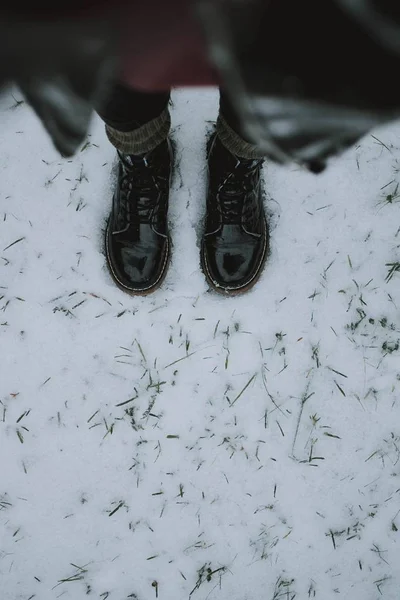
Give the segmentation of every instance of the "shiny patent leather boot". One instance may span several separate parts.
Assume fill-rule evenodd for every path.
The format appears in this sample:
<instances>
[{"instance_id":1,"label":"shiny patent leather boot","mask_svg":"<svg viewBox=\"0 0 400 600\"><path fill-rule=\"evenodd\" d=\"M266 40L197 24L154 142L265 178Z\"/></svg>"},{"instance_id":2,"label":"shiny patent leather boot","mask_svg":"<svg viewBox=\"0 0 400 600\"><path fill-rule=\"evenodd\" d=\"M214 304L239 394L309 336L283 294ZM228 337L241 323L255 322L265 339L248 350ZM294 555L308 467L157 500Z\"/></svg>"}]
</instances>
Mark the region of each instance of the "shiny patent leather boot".
<instances>
[{"instance_id":1,"label":"shiny patent leather boot","mask_svg":"<svg viewBox=\"0 0 400 600\"><path fill-rule=\"evenodd\" d=\"M209 175L206 220L201 249L201 263L208 282L215 291L227 294L239 294L251 288L259 280L268 251L269 240L267 223L264 210L261 183L262 159L244 159L230 153L215 134L210 143L208 159Z\"/></svg>"},{"instance_id":2,"label":"shiny patent leather boot","mask_svg":"<svg viewBox=\"0 0 400 600\"><path fill-rule=\"evenodd\" d=\"M119 171L117 187L114 194L112 208L106 231L106 258L114 281L123 290L134 295L144 295L155 291L161 284L166 274L169 262L171 245L168 230L167 218L172 160L172 148L168 139L150 152L142 155L126 155L119 153Z\"/></svg>"}]
</instances>

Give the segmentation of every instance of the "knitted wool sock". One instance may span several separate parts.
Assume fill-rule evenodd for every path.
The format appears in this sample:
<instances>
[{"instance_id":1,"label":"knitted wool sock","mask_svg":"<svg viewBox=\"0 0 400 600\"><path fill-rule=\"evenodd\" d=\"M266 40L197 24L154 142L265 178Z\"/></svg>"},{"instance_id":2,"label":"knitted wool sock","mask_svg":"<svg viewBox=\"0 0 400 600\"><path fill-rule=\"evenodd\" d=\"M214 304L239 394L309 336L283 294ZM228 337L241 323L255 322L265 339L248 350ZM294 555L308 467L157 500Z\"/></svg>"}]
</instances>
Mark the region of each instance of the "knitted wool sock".
<instances>
[{"instance_id":1,"label":"knitted wool sock","mask_svg":"<svg viewBox=\"0 0 400 600\"><path fill-rule=\"evenodd\" d=\"M114 147L123 154L129 154L134 155L143 154L149 152L155 148L161 143L166 140L169 134L171 123L170 113L167 107L158 117L141 126L133 131L123 132L106 125L106 133L109 140Z\"/></svg>"},{"instance_id":2,"label":"knitted wool sock","mask_svg":"<svg viewBox=\"0 0 400 600\"><path fill-rule=\"evenodd\" d=\"M216 126L216 131L220 140L227 150L238 157L248 159L261 159L266 156L259 150L257 146L246 141L237 134L229 125L222 115L219 113Z\"/></svg>"}]
</instances>

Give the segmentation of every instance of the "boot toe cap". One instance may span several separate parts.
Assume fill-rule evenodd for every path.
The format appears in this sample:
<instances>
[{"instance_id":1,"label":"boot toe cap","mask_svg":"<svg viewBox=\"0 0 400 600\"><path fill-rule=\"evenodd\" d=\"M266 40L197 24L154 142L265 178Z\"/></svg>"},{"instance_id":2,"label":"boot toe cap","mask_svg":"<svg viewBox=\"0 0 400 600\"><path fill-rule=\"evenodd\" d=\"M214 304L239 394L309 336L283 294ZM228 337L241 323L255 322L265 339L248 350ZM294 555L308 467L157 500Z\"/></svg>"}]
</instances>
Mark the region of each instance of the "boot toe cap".
<instances>
[{"instance_id":1,"label":"boot toe cap","mask_svg":"<svg viewBox=\"0 0 400 600\"><path fill-rule=\"evenodd\" d=\"M141 294L152 291L160 285L164 277L168 263L169 253L169 237L158 239L158 244L151 247L145 246L140 243L122 244L117 242L109 235L107 241L107 259L113 278L120 287L129 292Z\"/></svg>"},{"instance_id":2,"label":"boot toe cap","mask_svg":"<svg viewBox=\"0 0 400 600\"><path fill-rule=\"evenodd\" d=\"M261 238L250 238L240 245L225 245L219 240L214 243L207 242L203 246L203 265L207 278L213 287L219 291L232 292L239 292L250 286L260 272L264 262L267 250L266 243L266 239L263 235Z\"/></svg>"}]
</instances>

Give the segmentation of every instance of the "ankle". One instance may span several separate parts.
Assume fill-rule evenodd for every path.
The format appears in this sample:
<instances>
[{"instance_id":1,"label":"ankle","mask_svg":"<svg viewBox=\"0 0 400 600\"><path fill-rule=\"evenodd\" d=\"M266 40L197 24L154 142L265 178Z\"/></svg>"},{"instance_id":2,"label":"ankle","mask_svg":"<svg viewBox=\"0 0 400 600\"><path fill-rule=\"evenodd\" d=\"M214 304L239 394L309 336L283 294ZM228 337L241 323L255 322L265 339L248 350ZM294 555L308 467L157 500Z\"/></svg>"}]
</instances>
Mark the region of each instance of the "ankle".
<instances>
[{"instance_id":1,"label":"ankle","mask_svg":"<svg viewBox=\"0 0 400 600\"><path fill-rule=\"evenodd\" d=\"M216 129L216 133L219 140L226 150L228 150L231 154L240 159L258 159L262 160L265 156L256 145L244 140L237 132L232 129L221 113L220 113L217 120Z\"/></svg>"},{"instance_id":2,"label":"ankle","mask_svg":"<svg viewBox=\"0 0 400 600\"><path fill-rule=\"evenodd\" d=\"M167 139L170 131L171 123L171 116L167 107L158 117L138 128L132 131L120 131L106 124L106 133L109 140L120 153L127 155L138 156L149 153Z\"/></svg>"}]
</instances>

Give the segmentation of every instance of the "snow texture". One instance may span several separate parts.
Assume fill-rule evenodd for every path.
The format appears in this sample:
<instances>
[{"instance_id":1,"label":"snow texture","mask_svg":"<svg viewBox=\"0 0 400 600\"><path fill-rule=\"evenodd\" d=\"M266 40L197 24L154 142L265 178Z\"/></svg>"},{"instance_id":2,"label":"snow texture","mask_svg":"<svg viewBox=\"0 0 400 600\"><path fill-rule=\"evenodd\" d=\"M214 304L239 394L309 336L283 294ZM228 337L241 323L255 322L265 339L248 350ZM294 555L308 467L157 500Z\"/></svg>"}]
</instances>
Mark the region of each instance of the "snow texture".
<instances>
[{"instance_id":1,"label":"snow texture","mask_svg":"<svg viewBox=\"0 0 400 600\"><path fill-rule=\"evenodd\" d=\"M216 90L175 91L173 113L176 166L170 205L173 260L163 287L148 298L130 297L115 287L105 265L103 239L115 175L115 152L106 139L102 122L94 118L89 139L72 160L60 159L35 116L14 90L1 98L0 285L0 562L1 600L129 600L279 600L307 599L398 600L400 583L400 311L400 173L400 126L396 124L370 134L318 176L268 163L265 168L266 205L271 226L271 253L260 283L246 295L229 299L209 291L199 266L199 246L205 202L206 171L205 147L217 113Z\"/></svg>"}]
</instances>

